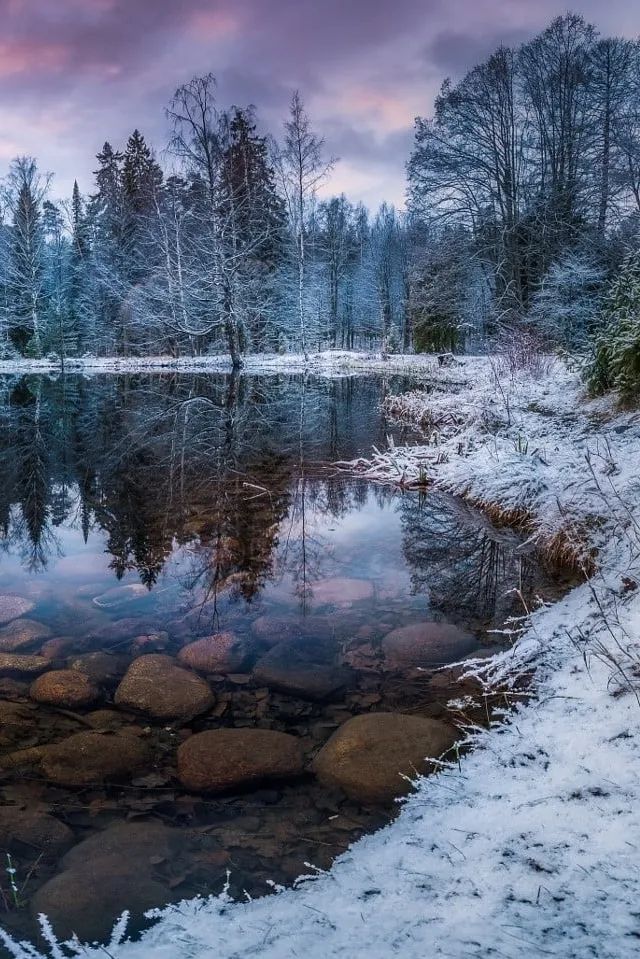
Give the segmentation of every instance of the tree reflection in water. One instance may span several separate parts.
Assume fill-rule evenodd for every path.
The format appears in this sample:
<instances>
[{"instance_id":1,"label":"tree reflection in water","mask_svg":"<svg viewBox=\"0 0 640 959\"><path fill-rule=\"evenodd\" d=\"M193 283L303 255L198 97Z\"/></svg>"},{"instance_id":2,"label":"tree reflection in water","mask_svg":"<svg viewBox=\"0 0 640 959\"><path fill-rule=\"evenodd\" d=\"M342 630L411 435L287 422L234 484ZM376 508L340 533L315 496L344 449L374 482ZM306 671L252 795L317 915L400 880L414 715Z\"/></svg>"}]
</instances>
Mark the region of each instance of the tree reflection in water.
<instances>
[{"instance_id":1,"label":"tree reflection in water","mask_svg":"<svg viewBox=\"0 0 640 959\"><path fill-rule=\"evenodd\" d=\"M0 510L3 550L19 554L26 571L45 572L49 556L60 554L59 526L81 527L85 541L98 532L103 536L111 570L119 580L134 570L147 588L155 587L171 558L182 554L181 578L190 600L215 618L221 594L251 604L269 583L289 575L303 614L313 599L315 582L324 575L331 548L326 532L331 524L363 509L371 498L381 506L395 498L401 517L405 557L415 593L428 593L434 606L457 618L499 619L515 604L505 591L517 586L530 593L535 584L534 566L510 534L497 531L473 510L442 496L401 495L331 471L328 464L385 442L392 428L379 409L384 394L407 384L378 377L324 379L305 376L247 376L236 373L228 375L108 376L87 380L75 376L4 378L0 406Z\"/></svg>"}]
</instances>

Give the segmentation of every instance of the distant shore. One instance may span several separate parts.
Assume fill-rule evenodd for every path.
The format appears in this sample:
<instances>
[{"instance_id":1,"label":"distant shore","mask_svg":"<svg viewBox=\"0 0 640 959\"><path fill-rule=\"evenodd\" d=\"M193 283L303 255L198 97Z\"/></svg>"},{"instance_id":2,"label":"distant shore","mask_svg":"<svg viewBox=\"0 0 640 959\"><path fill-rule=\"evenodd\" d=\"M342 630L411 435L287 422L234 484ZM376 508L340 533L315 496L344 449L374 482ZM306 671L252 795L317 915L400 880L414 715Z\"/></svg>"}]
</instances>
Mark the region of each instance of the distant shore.
<instances>
[{"instance_id":1,"label":"distant shore","mask_svg":"<svg viewBox=\"0 0 640 959\"><path fill-rule=\"evenodd\" d=\"M244 357L241 372L253 373L304 372L340 373L354 371L389 372L433 371L437 366L437 358L432 354L390 354L384 359L380 353L372 353L336 350L309 353L307 358L302 354L248 354ZM233 370L229 354L210 354L196 357L163 355L139 357L99 357L90 355L65 359L64 371L68 373L109 373L159 371L207 371L224 373ZM63 367L59 360L22 358L14 360L0 360L0 374L62 372Z\"/></svg>"}]
</instances>

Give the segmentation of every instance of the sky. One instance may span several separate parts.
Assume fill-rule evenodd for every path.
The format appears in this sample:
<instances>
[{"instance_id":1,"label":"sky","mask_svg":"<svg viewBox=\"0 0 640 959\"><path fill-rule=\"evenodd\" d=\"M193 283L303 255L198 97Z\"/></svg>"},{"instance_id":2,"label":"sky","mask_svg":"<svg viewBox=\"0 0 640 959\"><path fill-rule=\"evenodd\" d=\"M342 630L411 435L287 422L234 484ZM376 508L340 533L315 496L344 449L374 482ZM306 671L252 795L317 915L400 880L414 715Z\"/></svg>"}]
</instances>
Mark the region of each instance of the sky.
<instances>
[{"instance_id":1,"label":"sky","mask_svg":"<svg viewBox=\"0 0 640 959\"><path fill-rule=\"evenodd\" d=\"M120 148L133 128L139 127L161 158L168 132L164 111L175 89L195 75L212 71L217 78L220 106L255 104L264 129L278 136L292 91L299 88L315 128L325 137L327 154L338 159L324 193L343 192L373 208L384 199L402 205L404 194L404 167L411 145L414 116L430 116L437 89L445 77L459 78L500 43L518 44L536 33L565 8L555 0L219 0L0 0L0 176L5 172L12 157L23 153L36 156L42 169L54 173L53 194L59 198L69 193L75 177L84 191L91 191L95 157L105 140ZM582 13L605 34L636 36L640 29L637 0L575 0L570 9Z\"/></svg>"}]
</instances>

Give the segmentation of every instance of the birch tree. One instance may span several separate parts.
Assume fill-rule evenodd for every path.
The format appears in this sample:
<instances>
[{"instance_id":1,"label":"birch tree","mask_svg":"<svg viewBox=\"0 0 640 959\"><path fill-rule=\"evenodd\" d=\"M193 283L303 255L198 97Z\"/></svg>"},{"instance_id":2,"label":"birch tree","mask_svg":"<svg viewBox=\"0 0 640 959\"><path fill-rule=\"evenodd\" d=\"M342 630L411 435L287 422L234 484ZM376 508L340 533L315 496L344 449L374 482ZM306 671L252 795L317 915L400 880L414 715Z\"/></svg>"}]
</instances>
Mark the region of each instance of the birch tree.
<instances>
[{"instance_id":1,"label":"birch tree","mask_svg":"<svg viewBox=\"0 0 640 959\"><path fill-rule=\"evenodd\" d=\"M281 185L286 204L293 241L293 250L297 283L297 315L300 346L305 357L308 358L308 325L307 283L308 279L307 220L319 187L330 173L335 161L324 159L324 140L316 135L312 128L310 119L305 109L300 93L296 90L291 99L288 118L285 122L285 133L279 156L279 168Z\"/></svg>"}]
</instances>

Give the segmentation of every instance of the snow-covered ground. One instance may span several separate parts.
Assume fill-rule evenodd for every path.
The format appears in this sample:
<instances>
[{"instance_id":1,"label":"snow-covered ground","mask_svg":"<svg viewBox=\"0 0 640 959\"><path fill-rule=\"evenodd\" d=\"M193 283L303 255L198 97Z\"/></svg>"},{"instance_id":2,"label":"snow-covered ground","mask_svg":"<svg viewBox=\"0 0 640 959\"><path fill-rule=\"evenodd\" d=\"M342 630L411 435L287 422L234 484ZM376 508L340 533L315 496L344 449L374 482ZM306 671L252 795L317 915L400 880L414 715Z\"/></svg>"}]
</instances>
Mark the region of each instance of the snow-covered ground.
<instances>
[{"instance_id":1,"label":"snow-covered ground","mask_svg":"<svg viewBox=\"0 0 640 959\"><path fill-rule=\"evenodd\" d=\"M592 575L554 606L532 610L515 647L482 667L486 681L514 682L519 673L537 668L532 695L489 731L468 730L475 747L441 774L420 781L395 823L355 844L326 874L315 871L295 889L252 902L232 903L223 895L165 909L140 942L129 943L121 929L105 947L70 949L86 959L249 959L386 957L466 959L551 956L576 959L629 959L640 954L640 538L640 413L616 413L611 400L587 403L576 375L555 363L531 377L482 359L467 359L462 366L440 371L433 362L423 369L430 391L394 402L395 412L421 422L429 435L423 447L379 452L354 467L374 478L406 483L427 480L470 497L525 524L547 552L588 566ZM31 947L8 944L16 959L39 956ZM69 953L52 944L50 956L60 959Z\"/></svg>"},{"instance_id":2,"label":"snow-covered ground","mask_svg":"<svg viewBox=\"0 0 640 959\"><path fill-rule=\"evenodd\" d=\"M309 354L307 358L302 354L275 354L269 353L247 354L243 359L243 372L256 373L300 372L305 371L323 374L342 374L354 371L403 372L431 368L433 358L425 355L393 354L384 359L379 354L337 350L328 350ZM66 360L66 371L86 374L130 372L176 371L227 372L231 370L231 359L226 353L196 357L147 356L141 357L98 357L90 355ZM55 358L31 359L22 358L13 360L0 360L0 373L47 373L60 371L60 363Z\"/></svg>"}]
</instances>

